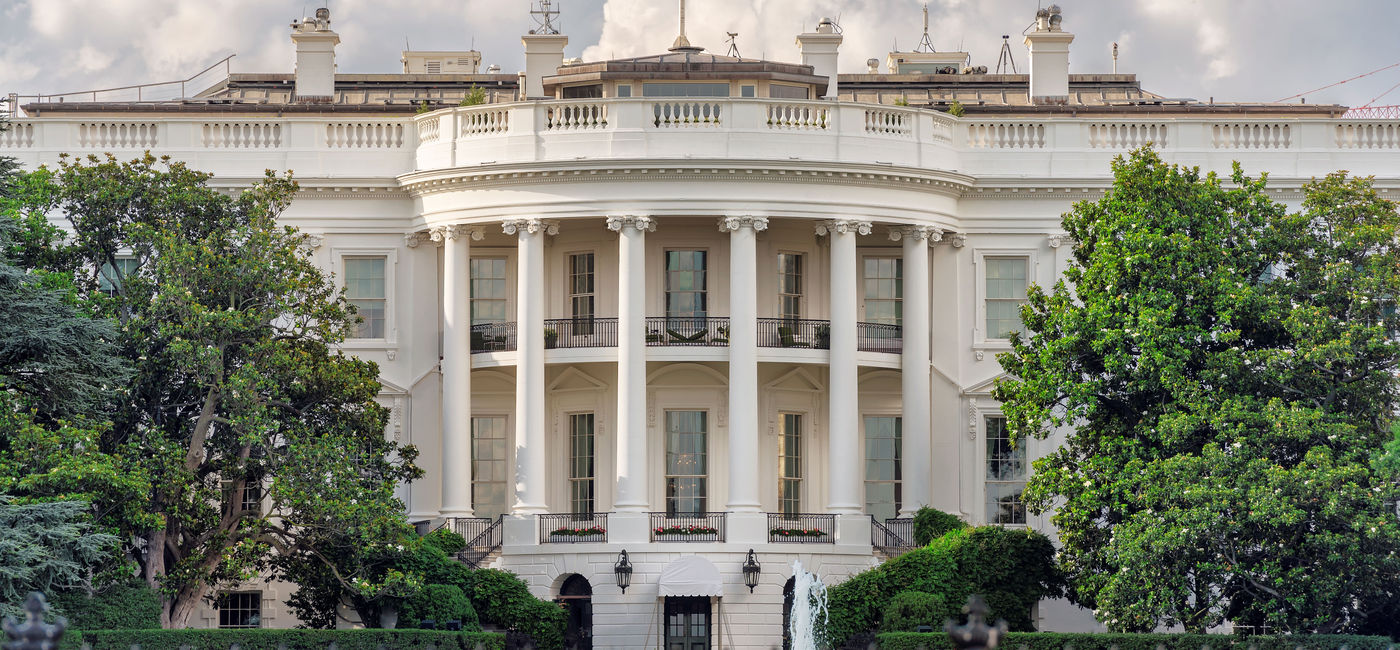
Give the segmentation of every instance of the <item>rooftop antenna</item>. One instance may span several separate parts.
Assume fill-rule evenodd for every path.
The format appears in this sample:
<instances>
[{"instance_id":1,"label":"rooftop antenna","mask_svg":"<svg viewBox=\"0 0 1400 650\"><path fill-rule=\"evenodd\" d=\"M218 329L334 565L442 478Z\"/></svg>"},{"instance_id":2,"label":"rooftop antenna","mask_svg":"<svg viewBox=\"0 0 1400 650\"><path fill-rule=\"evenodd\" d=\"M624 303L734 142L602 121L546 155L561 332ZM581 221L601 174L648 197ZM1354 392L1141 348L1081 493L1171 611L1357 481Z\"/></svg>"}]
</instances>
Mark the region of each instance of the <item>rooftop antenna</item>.
<instances>
[{"instance_id":1,"label":"rooftop antenna","mask_svg":"<svg viewBox=\"0 0 1400 650\"><path fill-rule=\"evenodd\" d=\"M554 21L558 16L560 12L557 8L553 8L552 3L556 0L539 0L539 7L530 11L538 26L536 29L530 30L530 34L552 35L556 35L560 33Z\"/></svg>"},{"instance_id":2,"label":"rooftop antenna","mask_svg":"<svg viewBox=\"0 0 1400 650\"><path fill-rule=\"evenodd\" d=\"M680 0L679 23L679 34L669 51L676 52L698 52L703 50L703 48L693 46L688 40L686 34L686 0Z\"/></svg>"},{"instance_id":3,"label":"rooftop antenna","mask_svg":"<svg viewBox=\"0 0 1400 650\"><path fill-rule=\"evenodd\" d=\"M1113 74L1118 74L1119 45L1115 42L1112 47Z\"/></svg>"},{"instance_id":4,"label":"rooftop antenna","mask_svg":"<svg viewBox=\"0 0 1400 650\"><path fill-rule=\"evenodd\" d=\"M737 47L736 39L739 34L732 32L726 32L727 36L727 42L729 46L727 56L733 56L731 57L742 59L742 58Z\"/></svg>"},{"instance_id":5,"label":"rooftop antenna","mask_svg":"<svg viewBox=\"0 0 1400 650\"><path fill-rule=\"evenodd\" d=\"M1012 74L1017 74L1017 72L1011 48L1009 44L1009 35L1003 35L1003 42L1000 55L996 69L996 74L1004 74L1004 68L1009 67Z\"/></svg>"},{"instance_id":6,"label":"rooftop antenna","mask_svg":"<svg viewBox=\"0 0 1400 650\"><path fill-rule=\"evenodd\" d=\"M928 2L923 3L923 34L918 46L913 50L916 52L924 52L931 53L936 51L932 43L929 33L929 13Z\"/></svg>"}]
</instances>

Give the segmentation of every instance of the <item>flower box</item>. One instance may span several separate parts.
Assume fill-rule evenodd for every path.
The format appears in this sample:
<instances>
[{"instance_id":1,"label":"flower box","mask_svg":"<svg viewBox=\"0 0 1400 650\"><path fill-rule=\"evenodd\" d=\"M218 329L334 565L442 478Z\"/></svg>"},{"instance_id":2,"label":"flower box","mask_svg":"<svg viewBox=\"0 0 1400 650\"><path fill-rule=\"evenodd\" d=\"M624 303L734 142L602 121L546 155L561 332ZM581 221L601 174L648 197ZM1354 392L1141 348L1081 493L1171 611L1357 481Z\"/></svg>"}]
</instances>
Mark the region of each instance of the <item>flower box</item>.
<instances>
[{"instance_id":1,"label":"flower box","mask_svg":"<svg viewBox=\"0 0 1400 650\"><path fill-rule=\"evenodd\" d=\"M770 535L781 537L822 537L828 534L824 531L817 529L785 528L770 528Z\"/></svg>"},{"instance_id":2,"label":"flower box","mask_svg":"<svg viewBox=\"0 0 1400 650\"><path fill-rule=\"evenodd\" d=\"M606 530L598 525L586 528L578 528L562 527L551 532L550 536L586 537L606 535Z\"/></svg>"},{"instance_id":3,"label":"flower box","mask_svg":"<svg viewBox=\"0 0 1400 650\"><path fill-rule=\"evenodd\" d=\"M653 530L654 534L659 535L690 535L694 536L715 535L719 532L717 528L705 526L670 526L668 527L658 527Z\"/></svg>"}]
</instances>

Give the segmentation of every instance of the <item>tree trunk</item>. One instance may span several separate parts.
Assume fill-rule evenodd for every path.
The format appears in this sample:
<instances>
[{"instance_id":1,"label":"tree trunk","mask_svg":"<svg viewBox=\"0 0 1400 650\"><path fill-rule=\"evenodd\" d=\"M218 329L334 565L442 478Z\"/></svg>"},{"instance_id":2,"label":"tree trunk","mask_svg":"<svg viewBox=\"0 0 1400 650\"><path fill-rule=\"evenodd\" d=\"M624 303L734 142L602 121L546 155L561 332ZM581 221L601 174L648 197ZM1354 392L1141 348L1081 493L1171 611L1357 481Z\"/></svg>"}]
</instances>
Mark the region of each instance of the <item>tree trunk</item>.
<instances>
[{"instance_id":1,"label":"tree trunk","mask_svg":"<svg viewBox=\"0 0 1400 650\"><path fill-rule=\"evenodd\" d=\"M201 583L189 586L178 591L170 602L162 624L166 629L183 629L189 627L189 621L201 601L208 592L208 586Z\"/></svg>"}]
</instances>

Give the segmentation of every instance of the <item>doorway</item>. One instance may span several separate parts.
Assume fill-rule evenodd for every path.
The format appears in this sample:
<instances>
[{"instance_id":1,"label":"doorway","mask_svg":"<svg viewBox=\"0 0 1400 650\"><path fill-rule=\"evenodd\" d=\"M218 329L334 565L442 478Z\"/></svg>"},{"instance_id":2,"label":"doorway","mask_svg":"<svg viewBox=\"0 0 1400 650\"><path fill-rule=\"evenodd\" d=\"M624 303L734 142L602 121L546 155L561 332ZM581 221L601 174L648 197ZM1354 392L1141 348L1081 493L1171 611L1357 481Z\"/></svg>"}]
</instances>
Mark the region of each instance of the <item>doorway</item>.
<instances>
[{"instance_id":1,"label":"doorway","mask_svg":"<svg viewBox=\"0 0 1400 650\"><path fill-rule=\"evenodd\" d=\"M565 607L567 622L564 638L564 650L592 650L591 583L581 575L575 574L567 578L561 586L558 599Z\"/></svg>"},{"instance_id":2,"label":"doorway","mask_svg":"<svg viewBox=\"0 0 1400 650\"><path fill-rule=\"evenodd\" d=\"M708 650L711 646L710 642L711 624L711 599L707 597L666 597L665 602L665 650Z\"/></svg>"}]
</instances>

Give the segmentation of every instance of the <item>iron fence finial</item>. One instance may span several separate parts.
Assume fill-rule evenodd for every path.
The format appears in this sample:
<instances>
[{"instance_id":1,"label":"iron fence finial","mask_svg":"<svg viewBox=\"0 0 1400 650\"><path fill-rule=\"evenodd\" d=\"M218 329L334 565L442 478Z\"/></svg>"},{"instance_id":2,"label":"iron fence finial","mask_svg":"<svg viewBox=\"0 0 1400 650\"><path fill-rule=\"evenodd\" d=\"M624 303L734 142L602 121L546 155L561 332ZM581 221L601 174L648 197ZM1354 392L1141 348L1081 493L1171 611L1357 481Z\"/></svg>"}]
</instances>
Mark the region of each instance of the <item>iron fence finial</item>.
<instances>
[{"instance_id":1,"label":"iron fence finial","mask_svg":"<svg viewBox=\"0 0 1400 650\"><path fill-rule=\"evenodd\" d=\"M49 608L41 592L31 592L25 602L26 620L23 624L16 622L13 617L6 617L2 624L7 640L4 646L5 650L49 650L57 647L66 630L67 622L65 618L59 617L54 624L46 624L42 618Z\"/></svg>"},{"instance_id":2,"label":"iron fence finial","mask_svg":"<svg viewBox=\"0 0 1400 650\"><path fill-rule=\"evenodd\" d=\"M1007 622L999 619L995 625L988 625L985 619L990 610L983 598L974 594L969 597L967 605L962 610L969 615L967 624L961 625L950 619L945 622L944 631L958 650L994 650L1008 631Z\"/></svg>"}]
</instances>

